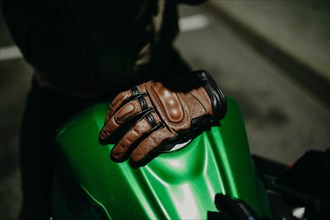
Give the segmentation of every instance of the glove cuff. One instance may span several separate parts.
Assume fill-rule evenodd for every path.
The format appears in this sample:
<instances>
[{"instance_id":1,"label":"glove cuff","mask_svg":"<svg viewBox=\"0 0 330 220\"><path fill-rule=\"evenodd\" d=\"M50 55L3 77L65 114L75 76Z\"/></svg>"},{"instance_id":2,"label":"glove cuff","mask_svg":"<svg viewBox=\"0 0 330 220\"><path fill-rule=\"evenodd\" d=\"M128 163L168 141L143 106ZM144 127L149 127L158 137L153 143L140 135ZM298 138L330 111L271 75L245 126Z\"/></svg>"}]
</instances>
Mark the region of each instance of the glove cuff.
<instances>
[{"instance_id":1,"label":"glove cuff","mask_svg":"<svg viewBox=\"0 0 330 220\"><path fill-rule=\"evenodd\" d=\"M198 71L194 71L197 76L202 82L203 86L207 92L210 98L212 106L213 116L213 120L218 120L223 119L225 115L227 110L227 106L226 99L224 94L216 82L208 72L204 70L200 70Z\"/></svg>"}]
</instances>

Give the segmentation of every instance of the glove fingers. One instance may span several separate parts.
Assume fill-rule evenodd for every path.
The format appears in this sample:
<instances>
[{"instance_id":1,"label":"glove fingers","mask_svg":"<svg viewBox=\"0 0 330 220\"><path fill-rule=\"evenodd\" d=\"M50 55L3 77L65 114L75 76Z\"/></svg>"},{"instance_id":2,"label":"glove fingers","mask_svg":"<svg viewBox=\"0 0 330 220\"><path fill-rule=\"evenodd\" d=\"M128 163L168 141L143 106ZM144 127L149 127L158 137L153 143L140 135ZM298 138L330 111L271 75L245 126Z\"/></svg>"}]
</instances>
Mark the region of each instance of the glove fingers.
<instances>
[{"instance_id":1,"label":"glove fingers","mask_svg":"<svg viewBox=\"0 0 330 220\"><path fill-rule=\"evenodd\" d=\"M141 163L145 160L148 160L152 153L156 151L156 149L160 146L162 142L173 137L175 134L171 132L167 129L168 128L164 126L159 129L152 132L148 137L144 138L134 150L131 154L131 159L133 163Z\"/></svg>"},{"instance_id":2,"label":"glove fingers","mask_svg":"<svg viewBox=\"0 0 330 220\"><path fill-rule=\"evenodd\" d=\"M141 138L146 134L152 129L152 127L148 121L147 118L143 118L143 119L136 123L134 127L127 132L111 151L111 158L115 161L122 161L126 160L129 154L134 148L134 147L139 140Z\"/></svg>"},{"instance_id":3,"label":"glove fingers","mask_svg":"<svg viewBox=\"0 0 330 220\"><path fill-rule=\"evenodd\" d=\"M114 113L111 116L106 122L102 129L101 128L100 136L100 140L103 141L107 140L118 128L142 110L140 105L137 100L132 101L127 103Z\"/></svg>"},{"instance_id":4,"label":"glove fingers","mask_svg":"<svg viewBox=\"0 0 330 220\"><path fill-rule=\"evenodd\" d=\"M137 87L133 87L129 90L119 93L114 99L111 104L108 112L107 113L105 123L106 124L107 122L117 111L119 109L124 105L132 100L137 99L142 99L145 93L145 89L143 87L139 86Z\"/></svg>"},{"instance_id":5,"label":"glove fingers","mask_svg":"<svg viewBox=\"0 0 330 220\"><path fill-rule=\"evenodd\" d=\"M105 123L109 120L121 105L131 94L129 91L126 91L119 93L114 99L111 104L106 116Z\"/></svg>"}]
</instances>

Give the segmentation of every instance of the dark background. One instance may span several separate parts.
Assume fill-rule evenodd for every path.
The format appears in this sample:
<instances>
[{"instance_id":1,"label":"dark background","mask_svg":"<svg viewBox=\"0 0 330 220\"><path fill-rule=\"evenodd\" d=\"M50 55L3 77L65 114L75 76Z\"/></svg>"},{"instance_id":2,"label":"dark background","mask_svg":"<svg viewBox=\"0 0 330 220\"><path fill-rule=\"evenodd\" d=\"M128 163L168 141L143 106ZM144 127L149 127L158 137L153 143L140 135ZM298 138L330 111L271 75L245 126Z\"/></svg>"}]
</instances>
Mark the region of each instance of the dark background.
<instances>
[{"instance_id":1,"label":"dark background","mask_svg":"<svg viewBox=\"0 0 330 220\"><path fill-rule=\"evenodd\" d=\"M211 73L221 86L225 93L233 97L239 102L245 121L250 145L251 153L256 154L285 163L291 163L308 149L318 149L323 150L330 147L330 129L329 100L328 96L330 75L329 68L330 55L329 50L330 28L329 19L329 2L320 0L262 1L213 1L202 6L194 7L184 6L180 7L182 19L182 33L175 43L188 63L195 69L206 69ZM0 219L16 219L21 202L21 194L19 186L18 153L18 131L25 100L33 70L19 55L9 56L14 45L7 30L1 12L0 14L0 151ZM197 18L202 22L201 27L193 30L186 29L189 25L186 20ZM192 21L193 25L198 26L198 21Z\"/></svg>"}]
</instances>

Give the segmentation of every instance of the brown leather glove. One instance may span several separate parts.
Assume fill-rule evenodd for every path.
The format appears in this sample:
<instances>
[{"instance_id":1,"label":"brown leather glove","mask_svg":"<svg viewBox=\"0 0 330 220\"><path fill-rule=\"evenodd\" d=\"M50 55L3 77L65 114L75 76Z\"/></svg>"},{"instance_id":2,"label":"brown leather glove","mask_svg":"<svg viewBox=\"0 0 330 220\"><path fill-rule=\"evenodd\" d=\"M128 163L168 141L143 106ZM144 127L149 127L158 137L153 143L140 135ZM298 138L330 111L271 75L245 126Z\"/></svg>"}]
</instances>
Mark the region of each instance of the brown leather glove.
<instances>
[{"instance_id":1,"label":"brown leather glove","mask_svg":"<svg viewBox=\"0 0 330 220\"><path fill-rule=\"evenodd\" d=\"M120 162L130 158L131 165L141 166L162 152L168 151L175 145L179 143L183 143L195 137L215 123L224 117L226 110L226 104L224 95L216 83L208 73L204 71L196 71L194 72L146 82L121 93L114 99L107 114L104 126L100 133L99 140L101 144L116 143L111 152L111 159L117 162Z\"/></svg>"}]
</instances>

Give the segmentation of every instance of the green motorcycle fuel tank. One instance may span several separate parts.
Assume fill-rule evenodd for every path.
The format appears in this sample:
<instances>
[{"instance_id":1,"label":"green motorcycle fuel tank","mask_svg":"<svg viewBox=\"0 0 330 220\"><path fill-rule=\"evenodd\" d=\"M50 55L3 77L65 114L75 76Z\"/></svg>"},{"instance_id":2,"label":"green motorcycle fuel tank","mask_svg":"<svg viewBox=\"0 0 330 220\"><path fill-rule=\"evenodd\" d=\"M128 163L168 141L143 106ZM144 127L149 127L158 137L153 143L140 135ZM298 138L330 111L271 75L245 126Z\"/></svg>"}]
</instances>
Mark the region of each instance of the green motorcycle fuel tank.
<instances>
[{"instance_id":1,"label":"green motorcycle fuel tank","mask_svg":"<svg viewBox=\"0 0 330 220\"><path fill-rule=\"evenodd\" d=\"M249 149L247 137L243 120L238 104L233 98L227 96L227 112L225 118L221 121L221 125L212 127L209 131L205 131L183 148L172 152L161 154L146 165L135 169L131 168L128 162L116 163L111 160L109 156L113 145L102 146L98 142L99 132L103 125L105 116L108 109L108 104L98 104L83 111L62 128L58 132L55 142L56 159L55 174L52 195L52 206L54 219L207 219L207 211L217 211L214 202L215 193L222 193L232 197L241 199L254 209L258 216L270 218L271 213L267 195L265 188L253 165Z\"/></svg>"}]
</instances>

